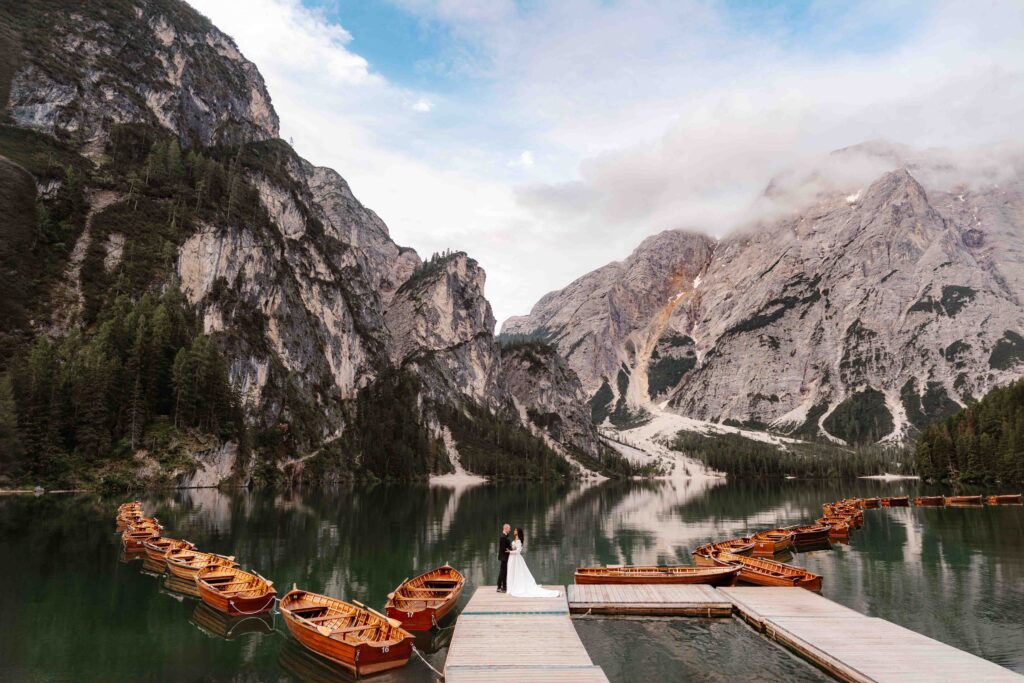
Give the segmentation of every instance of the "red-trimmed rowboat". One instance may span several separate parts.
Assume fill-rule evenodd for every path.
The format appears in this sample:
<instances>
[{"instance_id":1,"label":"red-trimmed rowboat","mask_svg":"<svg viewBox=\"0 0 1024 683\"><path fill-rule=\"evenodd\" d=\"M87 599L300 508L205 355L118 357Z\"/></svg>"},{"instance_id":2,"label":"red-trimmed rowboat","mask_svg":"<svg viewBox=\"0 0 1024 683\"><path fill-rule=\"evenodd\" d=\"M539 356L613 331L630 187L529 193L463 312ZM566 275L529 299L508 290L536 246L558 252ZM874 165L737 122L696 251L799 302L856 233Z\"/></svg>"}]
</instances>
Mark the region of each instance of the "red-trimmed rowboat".
<instances>
[{"instance_id":1,"label":"red-trimmed rowboat","mask_svg":"<svg viewBox=\"0 0 1024 683\"><path fill-rule=\"evenodd\" d=\"M983 505L984 500L982 495L974 495L972 496L948 496L944 498L945 506L976 506Z\"/></svg>"},{"instance_id":2,"label":"red-trimmed rowboat","mask_svg":"<svg viewBox=\"0 0 1024 683\"><path fill-rule=\"evenodd\" d=\"M255 573L250 573L234 567L213 566L199 570L195 579L202 601L214 609L231 616L249 616L266 612L273 609L277 593L272 582Z\"/></svg>"},{"instance_id":3,"label":"red-trimmed rowboat","mask_svg":"<svg viewBox=\"0 0 1024 683\"><path fill-rule=\"evenodd\" d=\"M798 546L818 545L819 544L827 543L831 529L831 525L827 523L819 523L787 527L786 530L793 533L793 543Z\"/></svg>"},{"instance_id":4,"label":"red-trimmed rowboat","mask_svg":"<svg viewBox=\"0 0 1024 683\"><path fill-rule=\"evenodd\" d=\"M428 571L410 580L403 581L388 597L385 610L389 618L397 619L403 628L409 631L429 631L435 626L453 609L465 585L465 578L463 574L446 563L444 566Z\"/></svg>"},{"instance_id":5,"label":"red-trimmed rowboat","mask_svg":"<svg viewBox=\"0 0 1024 683\"><path fill-rule=\"evenodd\" d=\"M707 566L608 566L604 567L584 567L576 569L575 584L582 584L700 584L715 586L731 586L735 585L739 571L737 567Z\"/></svg>"},{"instance_id":6,"label":"red-trimmed rowboat","mask_svg":"<svg viewBox=\"0 0 1024 683\"><path fill-rule=\"evenodd\" d=\"M755 543L751 537L742 537L740 538L732 539L712 544L714 549L740 555L747 555L753 551Z\"/></svg>"},{"instance_id":7,"label":"red-trimmed rowboat","mask_svg":"<svg viewBox=\"0 0 1024 683\"><path fill-rule=\"evenodd\" d=\"M193 549L170 550L165 556L167 567L171 574L188 581L193 581L200 570L210 566L231 567L237 567L233 557L201 552Z\"/></svg>"},{"instance_id":8,"label":"red-trimmed rowboat","mask_svg":"<svg viewBox=\"0 0 1024 683\"><path fill-rule=\"evenodd\" d=\"M913 498L913 504L916 506L930 506L939 507L945 505L945 498L942 496L921 496Z\"/></svg>"},{"instance_id":9,"label":"red-trimmed rowboat","mask_svg":"<svg viewBox=\"0 0 1024 683\"><path fill-rule=\"evenodd\" d=\"M160 536L146 541L143 544L148 560L162 568L166 568L166 556L168 552L181 549L194 549L194 545L187 541Z\"/></svg>"},{"instance_id":10,"label":"red-trimmed rowboat","mask_svg":"<svg viewBox=\"0 0 1024 683\"><path fill-rule=\"evenodd\" d=\"M1024 501L1024 496L1021 494L1001 494L999 495L990 495L986 497L986 503L990 505L1021 505Z\"/></svg>"},{"instance_id":11,"label":"red-trimmed rowboat","mask_svg":"<svg viewBox=\"0 0 1024 683\"><path fill-rule=\"evenodd\" d=\"M829 539L848 539L852 528L848 519L844 517L833 517L827 516L818 519L816 523L828 525L830 527L829 534Z\"/></svg>"},{"instance_id":12,"label":"red-trimmed rowboat","mask_svg":"<svg viewBox=\"0 0 1024 683\"><path fill-rule=\"evenodd\" d=\"M755 544L752 554L756 557L772 557L777 554L787 551L793 547L793 534L789 531L782 529L773 529L756 533L751 537Z\"/></svg>"},{"instance_id":13,"label":"red-trimmed rowboat","mask_svg":"<svg viewBox=\"0 0 1024 683\"><path fill-rule=\"evenodd\" d=\"M414 636L400 627L400 623L358 603L351 604L330 597L293 588L280 600L280 609L290 633L305 647L315 653L341 665L358 675L374 673L404 666L411 656Z\"/></svg>"},{"instance_id":14,"label":"red-trimmed rowboat","mask_svg":"<svg viewBox=\"0 0 1024 683\"><path fill-rule=\"evenodd\" d=\"M886 497L881 499L882 507L907 507L911 504L908 496L896 496L894 497Z\"/></svg>"},{"instance_id":15,"label":"red-trimmed rowboat","mask_svg":"<svg viewBox=\"0 0 1024 683\"><path fill-rule=\"evenodd\" d=\"M719 564L723 566L736 566L740 568L739 581L745 583L764 586L796 586L817 592L821 590L822 576L797 567L759 558L752 558L716 551L712 557Z\"/></svg>"},{"instance_id":16,"label":"red-trimmed rowboat","mask_svg":"<svg viewBox=\"0 0 1024 683\"><path fill-rule=\"evenodd\" d=\"M144 551L144 543L149 540L160 537L161 528L157 525L155 526L145 526L133 527L131 526L122 533L122 539L123 549L127 552L140 552Z\"/></svg>"}]
</instances>

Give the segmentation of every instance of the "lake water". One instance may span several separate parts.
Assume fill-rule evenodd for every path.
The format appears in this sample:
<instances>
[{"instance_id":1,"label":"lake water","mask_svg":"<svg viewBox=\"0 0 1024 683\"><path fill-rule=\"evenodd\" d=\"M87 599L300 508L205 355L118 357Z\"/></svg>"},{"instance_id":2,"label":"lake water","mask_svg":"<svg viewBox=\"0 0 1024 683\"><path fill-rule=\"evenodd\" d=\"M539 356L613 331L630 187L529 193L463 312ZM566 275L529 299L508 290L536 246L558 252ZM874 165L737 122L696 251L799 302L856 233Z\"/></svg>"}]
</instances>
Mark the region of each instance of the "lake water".
<instances>
[{"instance_id":1,"label":"lake water","mask_svg":"<svg viewBox=\"0 0 1024 683\"><path fill-rule=\"evenodd\" d=\"M296 582L300 587L381 607L387 594L404 578L448 561L468 575L463 604L477 585L495 583L498 528L506 520L527 530L527 559L536 577L546 583L570 583L576 565L616 563L690 563L690 550L701 543L746 534L762 528L814 520L824 502L848 496L911 495L926 491L918 483L772 481L768 482L608 482L597 486L486 485L463 490L399 485L281 493L179 491L143 496L146 511L159 517L168 535L189 539L203 549L232 555L274 581L282 594ZM342 671L309 654L288 637L280 617L227 624L161 578L144 573L141 560L123 564L113 519L120 499L87 494L0 497L0 681L338 681ZM899 508L866 511L866 522L849 544L798 555L791 562L824 575L823 595L862 612L889 620L1024 673L1024 507L978 508ZM824 674L751 631L736 619L585 618L574 621L593 659L615 683L641 679L725 681L757 676L765 680L824 681ZM419 639L417 644L434 666L442 668L450 629ZM405 669L373 679L381 681L432 681L430 669L414 657ZM510 641L507 657L529 658Z\"/></svg>"}]
</instances>

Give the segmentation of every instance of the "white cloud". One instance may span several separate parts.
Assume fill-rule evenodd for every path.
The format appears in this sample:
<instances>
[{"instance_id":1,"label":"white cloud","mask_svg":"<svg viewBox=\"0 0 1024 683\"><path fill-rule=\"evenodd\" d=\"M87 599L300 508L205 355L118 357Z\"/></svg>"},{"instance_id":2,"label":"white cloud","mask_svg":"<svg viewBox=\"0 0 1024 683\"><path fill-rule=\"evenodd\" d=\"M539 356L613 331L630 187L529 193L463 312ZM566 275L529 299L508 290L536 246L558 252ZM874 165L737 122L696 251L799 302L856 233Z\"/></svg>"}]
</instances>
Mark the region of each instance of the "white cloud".
<instances>
[{"instance_id":1,"label":"white cloud","mask_svg":"<svg viewBox=\"0 0 1024 683\"><path fill-rule=\"evenodd\" d=\"M804 33L794 35L785 20L759 15L753 25L743 25L723 5L695 0L561 0L557 3L517 3L512 0L392 0L454 40L439 69L459 75L466 91L444 94L445 107L433 110L438 93L410 91L385 80L355 51L348 31L292 0L191 0L233 38L264 75L282 121L282 136L294 136L297 149L313 162L334 167L349 180L358 196L386 220L396 240L428 253L450 247L467 250L488 269L488 294L499 318L526 311L545 292L611 260L622 258L646 235L673 226L720 232L749 216L749 205L779 171L841 147L880 137L920 147L943 145L962 147L1019 140L1019 122L1024 119L1024 4L925 3L868 1L854 5L812 3ZM531 185L522 187L524 167L530 167Z\"/></svg>"},{"instance_id":2,"label":"white cloud","mask_svg":"<svg viewBox=\"0 0 1024 683\"><path fill-rule=\"evenodd\" d=\"M514 167L532 167L535 162L532 152L528 150L524 150L517 158L509 162L508 165Z\"/></svg>"}]
</instances>

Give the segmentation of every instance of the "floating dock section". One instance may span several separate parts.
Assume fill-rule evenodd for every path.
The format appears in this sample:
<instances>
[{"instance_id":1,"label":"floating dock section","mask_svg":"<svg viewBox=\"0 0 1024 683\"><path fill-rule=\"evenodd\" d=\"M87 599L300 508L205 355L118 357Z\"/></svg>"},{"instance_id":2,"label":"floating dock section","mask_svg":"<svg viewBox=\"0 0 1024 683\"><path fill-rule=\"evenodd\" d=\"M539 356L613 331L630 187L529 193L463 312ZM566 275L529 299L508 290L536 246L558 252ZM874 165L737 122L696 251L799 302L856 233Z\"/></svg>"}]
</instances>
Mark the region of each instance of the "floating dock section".
<instances>
[{"instance_id":1,"label":"floating dock section","mask_svg":"<svg viewBox=\"0 0 1024 683\"><path fill-rule=\"evenodd\" d=\"M710 586L700 585L619 584L615 585L568 585L568 601L570 611L574 614L723 617L732 616L733 608L732 602Z\"/></svg>"},{"instance_id":2,"label":"floating dock section","mask_svg":"<svg viewBox=\"0 0 1024 683\"><path fill-rule=\"evenodd\" d=\"M496 586L483 586L478 588L458 618L445 664L444 672L446 683L609 683L601 668L593 664L572 623L564 586L547 586L561 592L561 598L533 599L515 598L496 591Z\"/></svg>"},{"instance_id":3,"label":"floating dock section","mask_svg":"<svg viewBox=\"0 0 1024 683\"><path fill-rule=\"evenodd\" d=\"M563 592L559 599L520 599L497 593L494 586L478 588L457 621L445 665L446 683L608 683L604 672L591 661L572 624L569 614L721 617L735 614L763 635L783 645L840 680L858 683L909 683L930 681L1023 682L1024 677L989 661L881 619L869 617L800 587L738 587L717 589L705 586L627 584L623 585L574 585L554 588Z\"/></svg>"},{"instance_id":4,"label":"floating dock section","mask_svg":"<svg viewBox=\"0 0 1024 683\"><path fill-rule=\"evenodd\" d=\"M907 683L918 681L970 681L974 683L1002 681L1024 682L1024 677L994 663L922 635L882 619L869 617L801 588L769 587L734 587L717 590L731 601L738 615L766 636L780 643L839 679L852 682Z\"/></svg>"}]
</instances>

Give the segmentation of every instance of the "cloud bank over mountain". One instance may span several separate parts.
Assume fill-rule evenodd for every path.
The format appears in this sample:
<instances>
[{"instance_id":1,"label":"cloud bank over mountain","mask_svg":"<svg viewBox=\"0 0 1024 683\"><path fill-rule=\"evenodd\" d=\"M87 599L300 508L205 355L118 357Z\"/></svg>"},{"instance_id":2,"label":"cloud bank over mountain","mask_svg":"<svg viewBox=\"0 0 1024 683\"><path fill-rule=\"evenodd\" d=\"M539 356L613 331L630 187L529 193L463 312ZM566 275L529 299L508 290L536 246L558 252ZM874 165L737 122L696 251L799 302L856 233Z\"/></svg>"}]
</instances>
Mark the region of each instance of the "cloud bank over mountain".
<instances>
[{"instance_id":1,"label":"cloud bank over mountain","mask_svg":"<svg viewBox=\"0 0 1024 683\"><path fill-rule=\"evenodd\" d=\"M282 120L282 130L306 156L345 172L358 196L379 210L398 240L428 252L454 246L478 255L489 276L488 291L499 317L526 310L539 295L629 251L641 238L667 228L693 228L721 234L750 217L750 206L781 171L815 162L832 150L879 138L921 148L996 149L1015 142L1024 110L1024 5L997 2L980 10L970 3L867 2L848 7L812 4L801 9L691 2L569 0L545 5L496 2L397 0L393 4L437 39L435 52L412 59L407 72L385 76L360 54L360 34L347 31L345 10L311 9L294 0L257 0L244 6L222 0L193 0L193 4L235 37L244 53L262 69ZM529 279L520 270L523 262L534 264Z\"/></svg>"}]
</instances>

